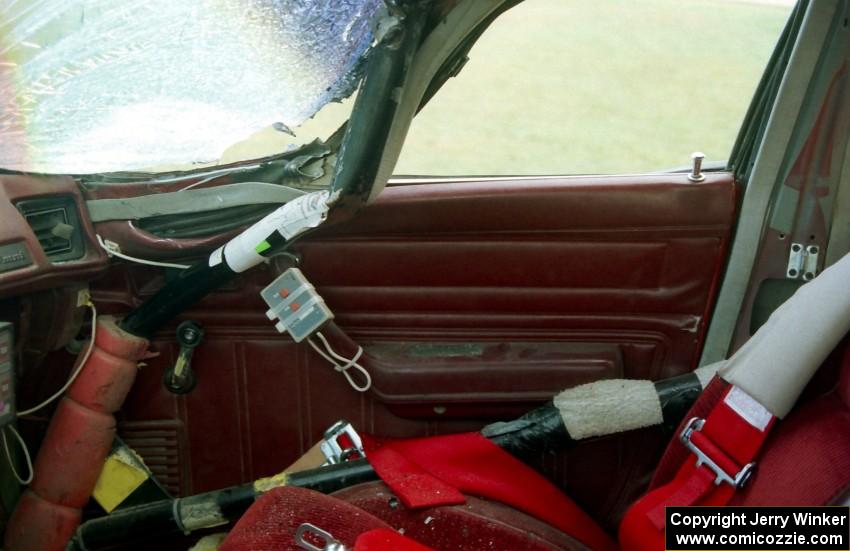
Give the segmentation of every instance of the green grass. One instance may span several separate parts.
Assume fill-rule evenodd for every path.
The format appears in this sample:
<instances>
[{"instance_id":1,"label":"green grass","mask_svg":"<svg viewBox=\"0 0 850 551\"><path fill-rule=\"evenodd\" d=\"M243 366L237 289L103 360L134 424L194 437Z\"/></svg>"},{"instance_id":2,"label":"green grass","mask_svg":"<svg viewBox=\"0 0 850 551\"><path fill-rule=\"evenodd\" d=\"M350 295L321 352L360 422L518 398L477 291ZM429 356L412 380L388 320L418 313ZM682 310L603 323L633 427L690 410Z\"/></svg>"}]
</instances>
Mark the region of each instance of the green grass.
<instances>
[{"instance_id":1,"label":"green grass","mask_svg":"<svg viewBox=\"0 0 850 551\"><path fill-rule=\"evenodd\" d=\"M650 171L687 164L692 151L704 151L709 160L725 160L759 79L788 14L788 6L716 0L528 0L499 18L471 51L470 61L459 76L449 81L414 121L395 173L441 175L618 173Z\"/></svg>"}]
</instances>

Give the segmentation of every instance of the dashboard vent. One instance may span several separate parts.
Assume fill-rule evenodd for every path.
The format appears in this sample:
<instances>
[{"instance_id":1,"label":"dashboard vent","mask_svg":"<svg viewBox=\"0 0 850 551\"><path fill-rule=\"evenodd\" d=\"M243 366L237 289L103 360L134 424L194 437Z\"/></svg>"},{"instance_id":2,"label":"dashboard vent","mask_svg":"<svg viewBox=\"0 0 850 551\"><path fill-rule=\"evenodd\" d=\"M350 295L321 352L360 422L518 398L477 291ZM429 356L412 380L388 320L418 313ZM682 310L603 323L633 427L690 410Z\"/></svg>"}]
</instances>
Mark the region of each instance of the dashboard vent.
<instances>
[{"instance_id":1,"label":"dashboard vent","mask_svg":"<svg viewBox=\"0 0 850 551\"><path fill-rule=\"evenodd\" d=\"M16 206L28 223L47 257L52 261L65 261L77 259L83 256L84 252L80 222L73 196L56 196L47 198L31 199L18 202Z\"/></svg>"},{"instance_id":2,"label":"dashboard vent","mask_svg":"<svg viewBox=\"0 0 850 551\"><path fill-rule=\"evenodd\" d=\"M70 238L66 238L54 233L54 228L68 226L68 216L67 211L63 208L53 208L55 209L42 210L26 214L25 217L35 234L43 250L47 256L54 256L71 250L72 246Z\"/></svg>"}]
</instances>

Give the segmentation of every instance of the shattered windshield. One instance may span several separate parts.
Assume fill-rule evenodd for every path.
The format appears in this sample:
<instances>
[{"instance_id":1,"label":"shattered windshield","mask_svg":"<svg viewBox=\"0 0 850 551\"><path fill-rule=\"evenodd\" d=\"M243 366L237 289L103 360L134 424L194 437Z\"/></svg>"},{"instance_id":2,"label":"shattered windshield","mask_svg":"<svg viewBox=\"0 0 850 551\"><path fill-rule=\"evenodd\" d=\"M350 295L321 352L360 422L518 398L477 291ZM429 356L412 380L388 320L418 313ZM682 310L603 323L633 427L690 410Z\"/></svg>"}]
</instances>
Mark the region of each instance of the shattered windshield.
<instances>
[{"instance_id":1,"label":"shattered windshield","mask_svg":"<svg viewBox=\"0 0 850 551\"><path fill-rule=\"evenodd\" d=\"M288 136L329 102L348 97L357 86L359 62L372 42L372 20L383 0L0 0L0 168L51 173L89 173L146 169L167 165L218 162L226 148L261 131ZM300 144L318 136L300 136Z\"/></svg>"}]
</instances>

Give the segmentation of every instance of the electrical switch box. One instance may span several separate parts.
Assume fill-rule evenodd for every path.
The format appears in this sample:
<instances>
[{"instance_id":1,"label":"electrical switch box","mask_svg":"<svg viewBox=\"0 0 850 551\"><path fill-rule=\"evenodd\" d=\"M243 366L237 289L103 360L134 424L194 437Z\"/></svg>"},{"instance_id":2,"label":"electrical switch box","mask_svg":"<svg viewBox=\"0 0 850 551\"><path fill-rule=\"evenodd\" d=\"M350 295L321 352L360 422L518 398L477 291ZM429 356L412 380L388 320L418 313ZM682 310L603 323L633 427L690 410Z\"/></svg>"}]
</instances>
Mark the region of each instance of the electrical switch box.
<instances>
[{"instance_id":1,"label":"electrical switch box","mask_svg":"<svg viewBox=\"0 0 850 551\"><path fill-rule=\"evenodd\" d=\"M316 331L325 323L334 317L322 298L298 268L289 268L261 292L262 297L270 308L266 313L269 320L279 320L275 326L278 332L288 332L295 342L300 342Z\"/></svg>"},{"instance_id":2,"label":"electrical switch box","mask_svg":"<svg viewBox=\"0 0 850 551\"><path fill-rule=\"evenodd\" d=\"M14 356L14 346L13 327L11 323L5 322L0 322L0 427L3 427L11 423L15 418Z\"/></svg>"}]
</instances>

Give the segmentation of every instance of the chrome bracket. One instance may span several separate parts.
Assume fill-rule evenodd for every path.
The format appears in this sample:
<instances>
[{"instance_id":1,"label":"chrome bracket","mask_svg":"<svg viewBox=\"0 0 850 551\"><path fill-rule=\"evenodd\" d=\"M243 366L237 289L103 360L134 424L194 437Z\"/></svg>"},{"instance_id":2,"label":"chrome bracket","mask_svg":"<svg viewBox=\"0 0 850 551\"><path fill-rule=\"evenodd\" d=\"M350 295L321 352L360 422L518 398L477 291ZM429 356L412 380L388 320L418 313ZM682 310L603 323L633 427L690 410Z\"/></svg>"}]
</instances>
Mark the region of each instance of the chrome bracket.
<instances>
[{"instance_id":1,"label":"chrome bracket","mask_svg":"<svg viewBox=\"0 0 850 551\"><path fill-rule=\"evenodd\" d=\"M320 445L320 448L326 459L325 465L341 463L349 460L356 456L362 458L366 457L360 436L349 422L344 420L339 420L324 432L324 438ZM343 441L343 437L347 438L348 442Z\"/></svg>"},{"instance_id":2,"label":"chrome bracket","mask_svg":"<svg viewBox=\"0 0 850 551\"><path fill-rule=\"evenodd\" d=\"M714 485L719 485L722 483L726 483L740 490L747 483L754 473L756 462L751 462L746 465L737 473L733 475L726 472L713 460L704 452L693 443L691 439L693 433L701 431L705 423L704 419L696 417L690 419L680 434L680 441L686 448L696 455L697 459L696 466L706 465L715 475Z\"/></svg>"}]
</instances>

